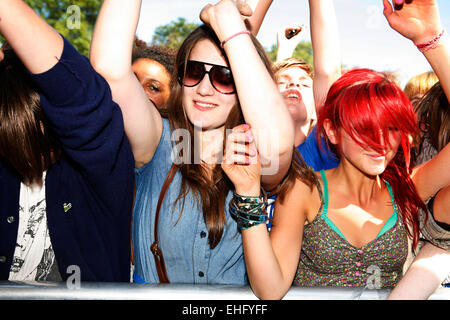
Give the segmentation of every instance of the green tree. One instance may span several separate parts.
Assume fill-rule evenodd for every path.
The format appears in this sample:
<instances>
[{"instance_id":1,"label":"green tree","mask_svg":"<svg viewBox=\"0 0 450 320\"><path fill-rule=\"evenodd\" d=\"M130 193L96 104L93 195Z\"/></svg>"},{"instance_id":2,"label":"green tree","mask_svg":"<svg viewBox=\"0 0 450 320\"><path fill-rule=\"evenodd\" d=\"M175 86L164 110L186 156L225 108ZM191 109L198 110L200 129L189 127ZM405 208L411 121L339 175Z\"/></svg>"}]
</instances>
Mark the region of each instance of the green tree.
<instances>
[{"instance_id":1,"label":"green tree","mask_svg":"<svg viewBox=\"0 0 450 320\"><path fill-rule=\"evenodd\" d=\"M68 39L80 53L87 56L89 51L94 25L103 0L23 0L43 18L58 32Z\"/></svg>"},{"instance_id":2,"label":"green tree","mask_svg":"<svg viewBox=\"0 0 450 320\"><path fill-rule=\"evenodd\" d=\"M152 43L159 45L164 45L176 50L180 47L181 44L184 40L193 30L199 26L199 24L187 22L185 18L179 17L178 20L170 22L169 24L159 26L155 29L154 34L152 38Z\"/></svg>"},{"instance_id":3,"label":"green tree","mask_svg":"<svg viewBox=\"0 0 450 320\"><path fill-rule=\"evenodd\" d=\"M294 51L293 56L293 57L301 59L313 66L313 53L312 46L311 42L300 42L299 44ZM266 52L271 60L274 61L276 60L277 49L277 45L273 43L272 47Z\"/></svg>"}]
</instances>

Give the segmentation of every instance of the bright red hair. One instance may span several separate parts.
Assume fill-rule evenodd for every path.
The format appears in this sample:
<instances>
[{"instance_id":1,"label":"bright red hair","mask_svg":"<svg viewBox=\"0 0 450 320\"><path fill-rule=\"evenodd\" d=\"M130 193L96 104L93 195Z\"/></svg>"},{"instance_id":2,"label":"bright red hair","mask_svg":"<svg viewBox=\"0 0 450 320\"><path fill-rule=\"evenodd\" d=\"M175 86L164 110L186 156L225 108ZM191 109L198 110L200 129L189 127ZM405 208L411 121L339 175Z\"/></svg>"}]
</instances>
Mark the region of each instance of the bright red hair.
<instances>
[{"instance_id":1,"label":"bright red hair","mask_svg":"<svg viewBox=\"0 0 450 320\"><path fill-rule=\"evenodd\" d=\"M410 147L409 136L414 136L418 129L416 116L410 101L403 91L384 74L367 69L355 69L346 73L332 85L318 117L318 124L317 137L324 136L328 146L332 146L324 130L324 121L328 119L335 130L341 128L357 143L363 148L369 148L381 153L389 142L389 130L397 129L401 136L401 147L381 175L382 179L388 181L392 187L396 204L407 228L408 233L413 241L413 247L416 248L419 238L419 227L418 212L419 208L427 209L419 196L413 182L410 177L411 170L410 165Z\"/></svg>"}]
</instances>

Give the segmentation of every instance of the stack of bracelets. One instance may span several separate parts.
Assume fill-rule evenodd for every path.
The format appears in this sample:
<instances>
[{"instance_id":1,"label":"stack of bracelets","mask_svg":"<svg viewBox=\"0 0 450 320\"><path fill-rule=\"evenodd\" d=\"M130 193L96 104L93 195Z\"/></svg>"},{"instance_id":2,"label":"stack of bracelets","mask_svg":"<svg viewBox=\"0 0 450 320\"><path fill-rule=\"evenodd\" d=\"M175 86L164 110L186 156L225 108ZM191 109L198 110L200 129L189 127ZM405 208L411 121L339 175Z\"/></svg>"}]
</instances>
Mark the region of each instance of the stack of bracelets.
<instances>
[{"instance_id":1,"label":"stack of bracelets","mask_svg":"<svg viewBox=\"0 0 450 320\"><path fill-rule=\"evenodd\" d=\"M233 218L235 218L237 222L239 229L244 230L248 229L252 227L266 222L268 218L266 211L267 196L264 190L262 190L262 195L258 197L241 196L235 193L229 204L229 210Z\"/></svg>"}]
</instances>

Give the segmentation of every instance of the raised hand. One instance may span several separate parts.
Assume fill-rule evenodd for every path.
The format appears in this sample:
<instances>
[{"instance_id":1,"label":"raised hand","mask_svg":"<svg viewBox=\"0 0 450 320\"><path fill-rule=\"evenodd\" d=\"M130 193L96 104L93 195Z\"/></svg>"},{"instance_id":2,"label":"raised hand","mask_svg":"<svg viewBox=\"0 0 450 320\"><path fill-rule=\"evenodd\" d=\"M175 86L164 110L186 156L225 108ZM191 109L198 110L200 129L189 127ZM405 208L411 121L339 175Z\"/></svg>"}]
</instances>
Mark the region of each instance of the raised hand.
<instances>
[{"instance_id":1,"label":"raised hand","mask_svg":"<svg viewBox=\"0 0 450 320\"><path fill-rule=\"evenodd\" d=\"M438 5L436 0L411 0L407 1L403 0L391 0L393 1L383 0L384 10L384 14L390 26L402 35L417 44L426 42L437 36L442 30L442 26L439 13Z\"/></svg>"},{"instance_id":2,"label":"raised hand","mask_svg":"<svg viewBox=\"0 0 450 320\"><path fill-rule=\"evenodd\" d=\"M248 17L252 15L253 14L253 10L247 0L238 0L235 2L239 11L244 17Z\"/></svg>"},{"instance_id":3,"label":"raised hand","mask_svg":"<svg viewBox=\"0 0 450 320\"><path fill-rule=\"evenodd\" d=\"M251 17L245 17L244 19L247 27L255 37L258 33L265 17L273 1L274 0L245 0L245 4L249 5L253 12Z\"/></svg>"},{"instance_id":4,"label":"raised hand","mask_svg":"<svg viewBox=\"0 0 450 320\"><path fill-rule=\"evenodd\" d=\"M293 24L288 26L282 27L277 33L277 45L278 49L277 56L277 60L280 60L291 57L295 49L302 39L306 28L302 25Z\"/></svg>"},{"instance_id":5,"label":"raised hand","mask_svg":"<svg viewBox=\"0 0 450 320\"><path fill-rule=\"evenodd\" d=\"M261 167L254 137L248 124L236 126L227 137L225 152L221 166L224 171L235 186L236 193L247 196L259 196L260 192L260 177Z\"/></svg>"},{"instance_id":6,"label":"raised hand","mask_svg":"<svg viewBox=\"0 0 450 320\"><path fill-rule=\"evenodd\" d=\"M201 10L200 19L214 30L218 38L222 41L232 34L246 29L244 21L242 17L247 17L252 15L252 9L246 2L239 0L235 2L231 0L220 0L216 5L208 4Z\"/></svg>"}]
</instances>

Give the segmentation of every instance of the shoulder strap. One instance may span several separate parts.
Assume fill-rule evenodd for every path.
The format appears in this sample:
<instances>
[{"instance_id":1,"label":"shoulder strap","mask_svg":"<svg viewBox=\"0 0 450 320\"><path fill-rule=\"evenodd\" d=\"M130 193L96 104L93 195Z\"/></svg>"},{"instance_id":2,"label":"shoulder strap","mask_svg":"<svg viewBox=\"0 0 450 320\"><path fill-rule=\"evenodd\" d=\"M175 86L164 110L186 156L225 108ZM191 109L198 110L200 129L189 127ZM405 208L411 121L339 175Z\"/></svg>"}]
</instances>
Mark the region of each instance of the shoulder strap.
<instances>
[{"instance_id":1,"label":"shoulder strap","mask_svg":"<svg viewBox=\"0 0 450 320\"><path fill-rule=\"evenodd\" d=\"M315 180L316 186L318 190L321 203L320 207L317 213L319 215L321 214L324 204L324 199L321 185L318 178L316 173L311 166L310 168L309 166L310 171L313 173Z\"/></svg>"},{"instance_id":2,"label":"shoulder strap","mask_svg":"<svg viewBox=\"0 0 450 320\"><path fill-rule=\"evenodd\" d=\"M324 195L323 209L322 214L325 215L327 214L328 210L328 186L326 176L324 170L321 170L320 172L322 179L324 187Z\"/></svg>"},{"instance_id":3,"label":"shoulder strap","mask_svg":"<svg viewBox=\"0 0 450 320\"><path fill-rule=\"evenodd\" d=\"M393 209L394 209L394 213L398 213L396 202L394 197L392 188L390 184L387 180L385 180L386 186L389 192L392 203Z\"/></svg>"},{"instance_id":4,"label":"shoulder strap","mask_svg":"<svg viewBox=\"0 0 450 320\"><path fill-rule=\"evenodd\" d=\"M155 215L154 234L154 242L150 247L151 253L152 251L154 257L158 275L160 283L170 283L167 274L163 256L162 252L158 246L158 235L159 215L163 200L172 181L178 169L178 167L173 163L169 171L162 187L158 201Z\"/></svg>"}]
</instances>

